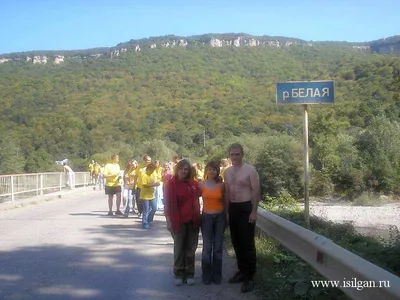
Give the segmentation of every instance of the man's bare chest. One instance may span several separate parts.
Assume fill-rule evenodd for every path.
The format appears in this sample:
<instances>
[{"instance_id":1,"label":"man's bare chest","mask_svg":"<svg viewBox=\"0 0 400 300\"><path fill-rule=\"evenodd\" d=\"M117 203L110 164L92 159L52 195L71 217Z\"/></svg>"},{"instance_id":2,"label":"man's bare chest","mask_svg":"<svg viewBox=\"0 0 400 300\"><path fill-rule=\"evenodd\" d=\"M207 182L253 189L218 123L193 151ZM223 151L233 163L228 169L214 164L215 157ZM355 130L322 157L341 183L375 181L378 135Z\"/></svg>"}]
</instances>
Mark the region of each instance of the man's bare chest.
<instances>
[{"instance_id":1,"label":"man's bare chest","mask_svg":"<svg viewBox=\"0 0 400 300\"><path fill-rule=\"evenodd\" d=\"M242 172L232 170L229 177L229 184L232 186L241 187L250 186L250 179L249 175L245 172L242 171Z\"/></svg>"}]
</instances>

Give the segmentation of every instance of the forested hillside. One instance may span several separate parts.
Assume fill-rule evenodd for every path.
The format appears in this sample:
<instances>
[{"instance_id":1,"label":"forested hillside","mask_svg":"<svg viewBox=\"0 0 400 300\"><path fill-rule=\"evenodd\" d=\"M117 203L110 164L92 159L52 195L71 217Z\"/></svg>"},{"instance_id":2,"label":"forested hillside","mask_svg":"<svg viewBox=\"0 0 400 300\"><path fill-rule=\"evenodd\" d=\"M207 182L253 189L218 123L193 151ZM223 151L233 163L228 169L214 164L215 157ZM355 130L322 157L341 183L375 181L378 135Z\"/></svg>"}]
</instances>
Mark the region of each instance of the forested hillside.
<instances>
[{"instance_id":1,"label":"forested hillside","mask_svg":"<svg viewBox=\"0 0 400 300\"><path fill-rule=\"evenodd\" d=\"M188 48L146 49L140 52L126 52L117 57L79 60L68 60L61 64L34 65L23 61L14 61L0 65L0 173L47 171L57 169L53 160L69 158L74 162L76 169L82 168L90 158L105 159L113 152L119 152L123 159L152 148L160 159L167 159L171 151L198 158L218 158L224 155L228 143L239 140L248 143L248 159L263 168L263 187L274 193L284 189L296 194L301 193L302 109L297 106L277 106L275 86L278 81L306 80L335 80L336 103L332 106L311 106L310 111L310 143L313 172L313 191L327 193L338 190L357 193L367 189L389 192L399 192L396 183L400 176L400 127L399 83L400 58L365 52L357 52L348 47L318 45L311 47L299 45L283 48L213 48L200 46ZM203 147L203 130L207 145Z\"/></svg>"}]
</instances>

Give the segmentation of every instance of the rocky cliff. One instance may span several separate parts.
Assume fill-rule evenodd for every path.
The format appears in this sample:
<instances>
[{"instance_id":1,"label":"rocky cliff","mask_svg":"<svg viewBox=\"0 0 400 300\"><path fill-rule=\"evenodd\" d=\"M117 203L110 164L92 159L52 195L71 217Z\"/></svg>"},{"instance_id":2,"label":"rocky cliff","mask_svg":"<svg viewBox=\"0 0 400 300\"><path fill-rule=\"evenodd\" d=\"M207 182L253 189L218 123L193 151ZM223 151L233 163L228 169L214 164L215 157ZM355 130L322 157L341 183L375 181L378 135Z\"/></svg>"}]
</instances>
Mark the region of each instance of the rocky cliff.
<instances>
[{"instance_id":1,"label":"rocky cliff","mask_svg":"<svg viewBox=\"0 0 400 300\"><path fill-rule=\"evenodd\" d=\"M372 50L372 51L381 53L386 54L400 53L400 36L395 36L383 39L372 42L370 46Z\"/></svg>"},{"instance_id":2,"label":"rocky cliff","mask_svg":"<svg viewBox=\"0 0 400 300\"><path fill-rule=\"evenodd\" d=\"M120 43L116 47L92 49L77 51L59 51L62 53L57 53L50 51L42 51L41 56L39 52L25 54L19 53L13 53L6 55L0 55L0 63L23 60L35 64L45 64L49 61L55 64L59 64L69 59L95 59L104 56L115 58L126 52L139 52L143 50L148 50L162 48L184 47L188 48L193 47L210 47L214 48L229 47L233 47L237 48L244 47L268 47L283 48L297 45L306 47L321 46L338 46L351 48L355 51L373 51L387 54L396 53L400 53L400 36L368 43L327 42L309 42L302 40L293 38L264 36L258 37L245 34L239 34L231 33L229 34L210 34L190 37L166 36L137 40L131 40L125 43Z\"/></svg>"}]
</instances>

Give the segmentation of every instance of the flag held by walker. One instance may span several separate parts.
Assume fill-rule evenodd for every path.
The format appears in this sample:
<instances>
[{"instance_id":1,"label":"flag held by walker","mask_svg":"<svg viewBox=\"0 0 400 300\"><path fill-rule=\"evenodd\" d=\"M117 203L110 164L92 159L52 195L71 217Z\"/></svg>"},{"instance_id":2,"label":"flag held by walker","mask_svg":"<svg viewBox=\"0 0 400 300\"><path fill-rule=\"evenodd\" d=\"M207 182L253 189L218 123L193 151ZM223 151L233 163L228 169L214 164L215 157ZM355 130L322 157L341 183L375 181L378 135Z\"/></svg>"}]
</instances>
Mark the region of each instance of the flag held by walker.
<instances>
[{"instance_id":1,"label":"flag held by walker","mask_svg":"<svg viewBox=\"0 0 400 300\"><path fill-rule=\"evenodd\" d=\"M55 161L56 164L60 165L64 165L65 163L68 164L68 159L66 159L59 161Z\"/></svg>"}]
</instances>

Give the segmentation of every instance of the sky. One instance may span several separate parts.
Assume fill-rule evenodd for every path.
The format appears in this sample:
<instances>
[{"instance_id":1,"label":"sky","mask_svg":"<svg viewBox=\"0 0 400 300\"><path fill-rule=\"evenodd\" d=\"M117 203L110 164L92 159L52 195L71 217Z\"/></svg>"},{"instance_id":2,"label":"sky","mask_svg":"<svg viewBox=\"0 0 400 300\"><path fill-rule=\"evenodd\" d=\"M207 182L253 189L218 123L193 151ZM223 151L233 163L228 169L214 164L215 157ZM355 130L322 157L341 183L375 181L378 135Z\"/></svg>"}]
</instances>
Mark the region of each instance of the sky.
<instances>
[{"instance_id":1,"label":"sky","mask_svg":"<svg viewBox=\"0 0 400 300\"><path fill-rule=\"evenodd\" d=\"M0 0L0 54L38 50L74 50L101 47L112 47L119 43L126 42L132 39L137 39L168 35L187 36L215 33L245 33L255 35L281 36L297 38L309 41L337 41L360 42L371 41L400 34L400 0L394 0L229 0L96 0Z\"/></svg>"}]
</instances>

